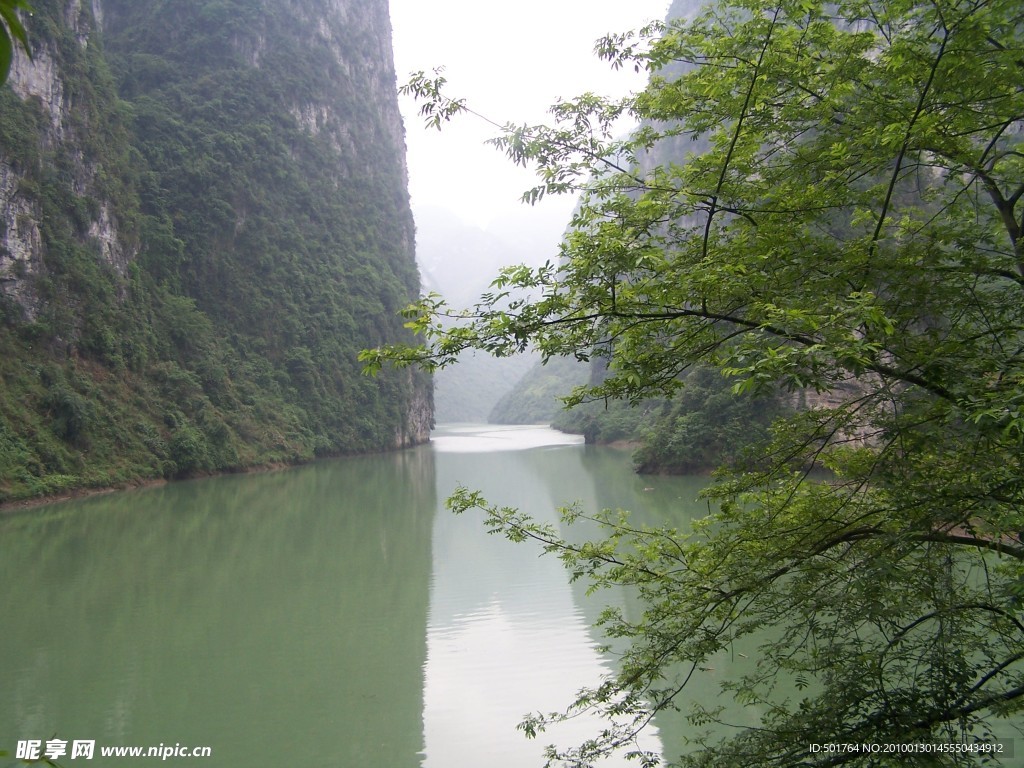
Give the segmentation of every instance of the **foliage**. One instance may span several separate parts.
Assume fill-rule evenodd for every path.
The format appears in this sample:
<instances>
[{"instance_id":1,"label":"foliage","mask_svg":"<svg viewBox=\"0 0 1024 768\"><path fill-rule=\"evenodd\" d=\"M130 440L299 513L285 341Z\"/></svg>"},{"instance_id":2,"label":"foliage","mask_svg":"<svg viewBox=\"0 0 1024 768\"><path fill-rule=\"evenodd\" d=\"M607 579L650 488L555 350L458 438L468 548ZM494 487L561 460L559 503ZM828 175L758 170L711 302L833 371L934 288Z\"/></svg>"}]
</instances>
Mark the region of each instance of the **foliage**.
<instances>
[{"instance_id":1,"label":"foliage","mask_svg":"<svg viewBox=\"0 0 1024 768\"><path fill-rule=\"evenodd\" d=\"M642 444L633 456L638 472L688 473L706 471L724 463L735 464L743 457L753 455L769 441L771 424L789 410L778 393L763 393L758 396L733 392L729 381L717 372L704 367L695 367L684 378L684 385L671 401L664 403L658 412L645 420L641 429Z\"/></svg>"},{"instance_id":2,"label":"foliage","mask_svg":"<svg viewBox=\"0 0 1024 768\"><path fill-rule=\"evenodd\" d=\"M633 460L637 471L643 473L681 474L707 472L724 463L734 463L768 441L771 424L789 408L779 393L738 393L733 390L733 381L704 366L696 366L680 376L681 387L670 397L652 397L636 403L607 399L579 403L569 409L556 409L559 399L565 396L572 371L555 370L556 377L544 391L529 385L537 380L538 368L504 400L507 412L521 411L530 404L530 396L543 399L548 408L546 418L557 430L584 435L588 443L607 444L618 442L635 443ZM593 361L589 377L592 384L597 383L605 369L600 361ZM581 379L577 362L576 381Z\"/></svg>"},{"instance_id":3,"label":"foliage","mask_svg":"<svg viewBox=\"0 0 1024 768\"><path fill-rule=\"evenodd\" d=\"M551 422L552 427L564 432L584 435L587 443L608 445L619 442L638 443L653 425L652 420L662 421L659 417L669 405L667 400L660 398L652 398L636 404L615 400L582 403L570 409L560 409Z\"/></svg>"},{"instance_id":4,"label":"foliage","mask_svg":"<svg viewBox=\"0 0 1024 768\"><path fill-rule=\"evenodd\" d=\"M614 513L593 515L609 532L606 540L578 544L510 509L494 508L469 490L456 494L454 508L484 507L491 528L515 540L538 539L578 577L638 590L648 608L638 620L609 609L600 621L610 638L630 641L615 674L583 692L566 713L531 717L522 727L533 736L552 720L594 709L613 723L577 749L551 752L551 762L584 767L606 752L629 748L645 764L657 759L632 749L634 735L658 714L679 706L687 686L745 640L761 635L752 672L724 684L724 692L762 713L758 727L710 734L722 717L714 706L688 710L695 748L680 763L707 766L974 765L987 757L971 752L809 752L808 744L940 744L1008 734L1024 703L1024 409L1024 212L1024 65L1024 18L1016 1L721 0L693 19L602 40L597 51L615 65L650 69L645 91L611 103L590 94L553 106L554 127L509 126L494 143L514 161L536 165L541 182L526 198L577 190L585 192L558 266L507 269L457 328L447 328L443 301L429 296L407 312L424 345L364 352L368 363L443 365L467 347L507 354L534 345L546 356L605 357L610 371L605 381L577 389L572 400L672 396L686 371L699 362L735 378L737 392L789 391L818 405L778 420L758 460L723 473L709 493L719 508L692 531L638 529ZM706 151L640 171L639 157L663 140L701 139ZM442 121L463 105L444 98L439 81L420 74L406 88L428 100L424 115ZM611 140L614 120L623 114L645 126L625 140ZM664 75L669 63L690 66L683 75Z\"/></svg>"}]
</instances>

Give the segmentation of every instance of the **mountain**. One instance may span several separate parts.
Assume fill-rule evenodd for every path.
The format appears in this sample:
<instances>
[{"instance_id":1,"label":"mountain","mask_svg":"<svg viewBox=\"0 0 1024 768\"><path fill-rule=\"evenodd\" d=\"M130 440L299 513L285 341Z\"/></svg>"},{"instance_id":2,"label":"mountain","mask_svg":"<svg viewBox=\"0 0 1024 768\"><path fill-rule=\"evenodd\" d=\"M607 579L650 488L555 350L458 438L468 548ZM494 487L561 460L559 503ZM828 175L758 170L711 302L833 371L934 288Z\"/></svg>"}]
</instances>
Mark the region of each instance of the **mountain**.
<instances>
[{"instance_id":1,"label":"mountain","mask_svg":"<svg viewBox=\"0 0 1024 768\"><path fill-rule=\"evenodd\" d=\"M363 376L356 356L359 349L407 337L397 313L419 290L386 0L189 0L33 0L33 15L25 19L34 57L18 57L0 100L0 501L64 491L411 445L427 439L433 416L429 378L412 371L388 372L375 379Z\"/></svg>"},{"instance_id":2,"label":"mountain","mask_svg":"<svg viewBox=\"0 0 1024 768\"><path fill-rule=\"evenodd\" d=\"M426 291L441 294L456 311L471 307L504 267L519 264L538 266L555 253L557 247L544 236L549 232L544 226L525 226L521 218L514 218L509 222L497 220L485 229L467 224L450 211L430 206L417 208L417 255ZM443 422L486 422L498 402L539 358L535 353L525 353L506 358L496 358L471 352L463 354L455 365L436 371L434 379L437 420Z\"/></svg>"}]
</instances>

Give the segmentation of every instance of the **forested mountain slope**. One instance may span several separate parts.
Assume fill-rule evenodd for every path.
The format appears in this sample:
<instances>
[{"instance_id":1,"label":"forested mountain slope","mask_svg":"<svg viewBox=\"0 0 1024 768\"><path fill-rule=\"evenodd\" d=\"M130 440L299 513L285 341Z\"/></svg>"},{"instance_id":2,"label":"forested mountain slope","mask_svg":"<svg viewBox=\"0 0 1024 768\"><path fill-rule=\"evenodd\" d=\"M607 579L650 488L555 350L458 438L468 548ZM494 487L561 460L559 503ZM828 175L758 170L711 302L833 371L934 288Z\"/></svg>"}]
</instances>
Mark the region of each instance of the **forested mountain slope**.
<instances>
[{"instance_id":1,"label":"forested mountain slope","mask_svg":"<svg viewBox=\"0 0 1024 768\"><path fill-rule=\"evenodd\" d=\"M127 482L406 445L426 440L432 415L429 379L406 371L363 377L357 351L404 335L396 312L419 293L386 0L197 0L169 3L152 0L35 0L26 24L34 55L17 59L0 95L0 500Z\"/></svg>"}]
</instances>

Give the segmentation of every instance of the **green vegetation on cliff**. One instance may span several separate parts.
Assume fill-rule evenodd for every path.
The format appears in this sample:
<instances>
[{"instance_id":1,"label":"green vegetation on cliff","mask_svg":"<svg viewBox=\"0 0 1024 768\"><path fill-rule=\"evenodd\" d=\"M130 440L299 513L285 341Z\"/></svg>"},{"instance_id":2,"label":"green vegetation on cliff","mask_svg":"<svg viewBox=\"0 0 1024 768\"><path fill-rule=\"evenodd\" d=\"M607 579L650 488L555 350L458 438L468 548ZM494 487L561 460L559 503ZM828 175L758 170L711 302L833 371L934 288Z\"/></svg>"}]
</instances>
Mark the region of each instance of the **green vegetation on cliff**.
<instances>
[{"instance_id":1,"label":"green vegetation on cliff","mask_svg":"<svg viewBox=\"0 0 1024 768\"><path fill-rule=\"evenodd\" d=\"M537 362L517 381L511 390L499 399L489 415L489 422L500 424L552 424L562 413L561 398L567 395L573 387L587 382L590 374L588 366L568 357L551 358L543 363Z\"/></svg>"},{"instance_id":2,"label":"green vegetation on cliff","mask_svg":"<svg viewBox=\"0 0 1024 768\"><path fill-rule=\"evenodd\" d=\"M347 21L257 0L209 0L187 3L104 0L102 36L89 6L37 0L27 26L37 62L50 63L62 98L48 100L17 80L0 91L0 159L11 188L1 189L8 212L0 265L0 501L76 488L308 459L318 455L384 449L425 439L430 417L429 384L423 376L402 374L374 380L361 375L357 350L404 336L397 310L418 293L401 137L394 92L386 2L361 4ZM38 247L12 252L33 233L38 232Z\"/></svg>"},{"instance_id":3,"label":"green vegetation on cliff","mask_svg":"<svg viewBox=\"0 0 1024 768\"><path fill-rule=\"evenodd\" d=\"M25 52L30 52L26 34L17 11L28 7L26 0L0 0L0 84L6 81L12 63L15 45L20 45Z\"/></svg>"},{"instance_id":4,"label":"green vegetation on cliff","mask_svg":"<svg viewBox=\"0 0 1024 768\"><path fill-rule=\"evenodd\" d=\"M651 397L635 402L604 397L563 406L575 387L596 386L608 373L605 359L581 363L569 357L557 357L533 366L497 404L490 414L490 422L513 424L544 423L564 432L583 435L590 444L632 443L635 447L633 462L639 473L656 474L702 473L725 463L736 462L770 439L770 425L786 411L785 400L778 391L755 394L734 392L735 382L704 366L696 366L679 376L679 390L669 396Z\"/></svg>"}]
</instances>

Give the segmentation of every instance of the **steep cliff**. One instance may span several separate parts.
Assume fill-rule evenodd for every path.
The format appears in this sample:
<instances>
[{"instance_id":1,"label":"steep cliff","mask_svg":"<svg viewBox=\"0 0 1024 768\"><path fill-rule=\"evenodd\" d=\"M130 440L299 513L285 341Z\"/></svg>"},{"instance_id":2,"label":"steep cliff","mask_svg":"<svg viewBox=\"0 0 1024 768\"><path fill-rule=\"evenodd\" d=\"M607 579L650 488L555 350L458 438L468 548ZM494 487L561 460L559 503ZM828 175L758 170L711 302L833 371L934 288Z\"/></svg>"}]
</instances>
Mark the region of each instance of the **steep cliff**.
<instances>
[{"instance_id":1,"label":"steep cliff","mask_svg":"<svg viewBox=\"0 0 1024 768\"><path fill-rule=\"evenodd\" d=\"M357 350L403 337L398 310L419 292L404 161L404 134L397 106L387 0L197 0L169 3L152 0L36 0L27 24L34 58L18 57L0 102L0 501L74 487L104 485L413 444L427 439L433 412L429 380L413 372L394 372L374 380L361 375Z\"/></svg>"}]
</instances>

